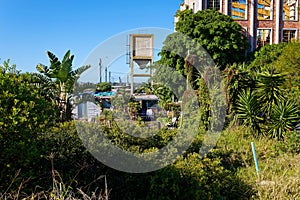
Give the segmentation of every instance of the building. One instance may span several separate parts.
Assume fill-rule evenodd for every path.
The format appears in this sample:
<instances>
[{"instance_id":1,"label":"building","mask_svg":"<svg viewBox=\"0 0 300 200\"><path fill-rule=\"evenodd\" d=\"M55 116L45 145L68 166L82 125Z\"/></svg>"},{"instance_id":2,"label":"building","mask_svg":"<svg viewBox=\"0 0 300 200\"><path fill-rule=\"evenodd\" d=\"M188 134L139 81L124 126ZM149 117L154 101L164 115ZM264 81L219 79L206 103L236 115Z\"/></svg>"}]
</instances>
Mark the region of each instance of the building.
<instances>
[{"instance_id":1,"label":"building","mask_svg":"<svg viewBox=\"0 0 300 200\"><path fill-rule=\"evenodd\" d=\"M148 117L150 117L149 115L153 116L151 121L155 120L154 119L154 115L158 112L158 103L159 99L156 95L150 94L134 94L135 101L139 102L141 106L141 112L140 114L142 118L143 119L147 121L151 118Z\"/></svg>"},{"instance_id":2,"label":"building","mask_svg":"<svg viewBox=\"0 0 300 200\"><path fill-rule=\"evenodd\" d=\"M94 103L90 101L87 101L75 106L72 111L74 121L75 120L80 120L89 121L89 122L96 118L100 116L101 112L98 106Z\"/></svg>"},{"instance_id":3,"label":"building","mask_svg":"<svg viewBox=\"0 0 300 200\"><path fill-rule=\"evenodd\" d=\"M249 39L252 51L258 47L268 44L277 44L281 42L288 42L300 39L299 28L300 28L299 15L299 0L185 0L180 6L180 10L186 9L187 7L195 12L206 9L215 9L224 14L229 15L244 28ZM175 24L178 19L175 18Z\"/></svg>"}]
</instances>

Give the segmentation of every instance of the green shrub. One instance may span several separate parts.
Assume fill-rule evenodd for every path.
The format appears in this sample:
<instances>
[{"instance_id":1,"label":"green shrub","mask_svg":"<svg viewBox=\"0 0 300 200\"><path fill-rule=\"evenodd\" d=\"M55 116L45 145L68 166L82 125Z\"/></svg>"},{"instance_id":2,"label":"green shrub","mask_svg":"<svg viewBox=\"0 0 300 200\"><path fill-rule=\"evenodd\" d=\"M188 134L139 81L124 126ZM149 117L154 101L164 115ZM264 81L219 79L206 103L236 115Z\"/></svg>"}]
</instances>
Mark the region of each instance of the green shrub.
<instances>
[{"instance_id":1,"label":"green shrub","mask_svg":"<svg viewBox=\"0 0 300 200\"><path fill-rule=\"evenodd\" d=\"M106 168L103 164L98 161L87 151L77 133L76 127L73 121L71 122L60 123L59 126L53 128L42 134L39 138L39 143L43 144L41 149L44 166L46 168L49 170L46 178L50 176L49 172L51 172L51 161L53 161L54 169L59 172L64 182L74 188L80 188L90 184L105 172Z\"/></svg>"},{"instance_id":2,"label":"green shrub","mask_svg":"<svg viewBox=\"0 0 300 200\"><path fill-rule=\"evenodd\" d=\"M277 153L280 154L285 153L300 154L300 133L296 131L290 131L285 134L284 140L277 143L276 147L278 151Z\"/></svg>"},{"instance_id":3,"label":"green shrub","mask_svg":"<svg viewBox=\"0 0 300 200\"><path fill-rule=\"evenodd\" d=\"M34 178L38 178L39 169L40 151L40 145L36 139L39 134L55 124L59 120L58 115L58 110L53 103L45 100L43 96L39 93L38 89L31 81L33 77L29 74L7 73L4 71L0 70L0 178L1 182L0 187L0 191L7 189L16 172L21 171L10 188L11 189L18 187L21 182L27 180L29 177Z\"/></svg>"},{"instance_id":4,"label":"green shrub","mask_svg":"<svg viewBox=\"0 0 300 200\"><path fill-rule=\"evenodd\" d=\"M248 199L252 194L252 189L241 180L235 177L234 173L223 166L220 158L200 158L198 154L194 153L195 154L189 154L186 158L182 158L175 163L175 164L165 168L155 173L151 180L150 190L146 199L220 199Z\"/></svg>"},{"instance_id":5,"label":"green shrub","mask_svg":"<svg viewBox=\"0 0 300 200\"><path fill-rule=\"evenodd\" d=\"M96 90L96 92L108 92L112 90L112 88L111 84L106 82L101 82L103 83L98 84Z\"/></svg>"}]
</instances>

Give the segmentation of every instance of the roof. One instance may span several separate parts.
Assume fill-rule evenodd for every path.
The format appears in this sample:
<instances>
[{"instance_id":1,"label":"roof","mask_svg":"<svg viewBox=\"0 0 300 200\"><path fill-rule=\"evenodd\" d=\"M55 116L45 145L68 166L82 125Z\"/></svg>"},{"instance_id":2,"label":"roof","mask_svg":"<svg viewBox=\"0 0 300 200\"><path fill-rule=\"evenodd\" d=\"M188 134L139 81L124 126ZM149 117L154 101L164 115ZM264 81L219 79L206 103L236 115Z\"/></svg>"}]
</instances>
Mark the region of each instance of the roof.
<instances>
[{"instance_id":1,"label":"roof","mask_svg":"<svg viewBox=\"0 0 300 200\"><path fill-rule=\"evenodd\" d=\"M94 96L98 97L101 96L115 96L116 94L116 92L115 92L109 91L111 92L99 92L94 94Z\"/></svg>"},{"instance_id":2,"label":"roof","mask_svg":"<svg viewBox=\"0 0 300 200\"><path fill-rule=\"evenodd\" d=\"M135 94L134 96L137 101L144 100L159 100L159 99L156 95L150 94L152 95L142 94Z\"/></svg>"},{"instance_id":3,"label":"roof","mask_svg":"<svg viewBox=\"0 0 300 200\"><path fill-rule=\"evenodd\" d=\"M111 91L109 92L99 92L94 94L95 97L98 98L103 99L107 99L111 98L116 95L116 92Z\"/></svg>"}]
</instances>

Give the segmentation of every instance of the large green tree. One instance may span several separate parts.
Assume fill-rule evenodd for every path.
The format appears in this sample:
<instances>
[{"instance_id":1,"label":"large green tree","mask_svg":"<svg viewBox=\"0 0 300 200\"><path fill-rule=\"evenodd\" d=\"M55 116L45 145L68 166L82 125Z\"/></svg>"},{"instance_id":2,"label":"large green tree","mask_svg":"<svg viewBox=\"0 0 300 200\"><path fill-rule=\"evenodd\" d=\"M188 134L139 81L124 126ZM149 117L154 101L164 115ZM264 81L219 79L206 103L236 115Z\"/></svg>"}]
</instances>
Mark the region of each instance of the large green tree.
<instances>
[{"instance_id":1,"label":"large green tree","mask_svg":"<svg viewBox=\"0 0 300 200\"><path fill-rule=\"evenodd\" d=\"M242 27L237 23L228 15L224 15L214 10L208 9L194 13L189 9L182 11L178 12L176 16L180 19L176 24L176 31L181 33L194 40L202 46L211 56L215 63L223 69L229 64L244 61L247 49L248 51L249 44Z\"/></svg>"}]
</instances>

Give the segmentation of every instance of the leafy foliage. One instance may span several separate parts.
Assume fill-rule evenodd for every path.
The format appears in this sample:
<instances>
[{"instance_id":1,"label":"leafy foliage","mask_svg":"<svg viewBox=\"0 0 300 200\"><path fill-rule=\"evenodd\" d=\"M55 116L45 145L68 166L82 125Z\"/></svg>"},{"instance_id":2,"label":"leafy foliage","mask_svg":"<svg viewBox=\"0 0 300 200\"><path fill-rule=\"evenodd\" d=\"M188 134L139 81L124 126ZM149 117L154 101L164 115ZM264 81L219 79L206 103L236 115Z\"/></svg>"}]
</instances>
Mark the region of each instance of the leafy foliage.
<instances>
[{"instance_id":1,"label":"leafy foliage","mask_svg":"<svg viewBox=\"0 0 300 200\"><path fill-rule=\"evenodd\" d=\"M256 132L266 131L271 136L282 140L278 141L265 137L254 137L247 127L229 127L221 136L216 147L203 159L197 153L205 136L203 134L209 125L212 93L207 92L209 85L191 67L199 64L199 60L193 60L193 56L200 52L200 44L188 54L188 50L192 42L183 48L177 48L182 45L174 42L177 36L183 44L186 40L175 33L169 36L165 42L166 47L162 52L162 59L157 70L159 84L147 87L147 92L157 94L169 109L180 109L178 105L170 102L186 89L186 78L192 82L192 88L197 90L200 107L199 114L203 123L197 131L195 140L188 150L176 162L161 170L145 174L129 174L113 170L99 162L87 152L77 134L76 128L73 122L57 123L59 116L57 105L67 98L72 89L74 82L87 67L72 71L73 57L68 50L61 63L54 54L47 52L50 60L50 67L38 65L39 74L23 74L6 60L0 68L0 199L3 191L14 192L23 187L28 194L40 190L48 190L52 182L55 189L60 186L51 180L51 176L58 177L57 170L69 187L61 186L61 191L72 196L72 190L79 188L89 191L104 185L102 174L107 175L108 185L111 190L110 199L251 199L281 198L294 199L299 196L300 178L294 174L299 174L299 133L294 130L299 118L299 49L298 43L263 47L256 54L256 58L251 65L232 64L223 71L224 79L227 90L227 100L242 122ZM112 113L106 111L102 113L107 123L100 124L90 123L85 124L88 129L99 125L108 139L115 145L132 152L151 152L166 146L176 135L176 131L165 128L152 130L150 138L137 138L126 133L137 133L146 134L145 123L141 126L134 126L123 121L115 121ZM199 36L198 41L207 42L210 38L206 38L205 34L216 38L207 43L207 47L218 51L214 58L221 66L226 56L217 47L221 40L218 30L221 26L227 32L226 26L220 22L214 24L210 22L214 11L205 11L207 15L193 14L189 11L182 11L181 22L185 22L186 26L179 23L177 28L193 36ZM256 180L253 160L249 142L255 141L262 170L260 175L263 179L277 182L273 185L264 185ZM122 109L119 111L125 113L128 108L123 102L129 102L129 111L139 113L140 105L132 102L125 93L111 100ZM192 111L196 104L188 95L183 100ZM214 19L226 21L226 17L217 14ZM196 21L206 21L210 23L202 26ZM174 47L174 54L163 51ZM169 82L174 82L173 88L169 87ZM15 172L20 175L14 179ZM191 118L189 122L193 123L195 119ZM125 132L120 131L120 127L124 128ZM170 68L171 74L167 69L166 65ZM175 72L181 76L174 76ZM182 128L189 128L186 124ZM216 33L208 31L213 29ZM194 20L189 20L192 15ZM179 143L185 138L180 138Z\"/></svg>"},{"instance_id":2,"label":"leafy foliage","mask_svg":"<svg viewBox=\"0 0 300 200\"><path fill-rule=\"evenodd\" d=\"M269 134L273 136L275 138L281 139L287 131L293 130L296 123L299 119L300 118L299 113L299 109L295 104L290 101L284 101L282 100L272 108L271 115L271 125L269 130Z\"/></svg>"},{"instance_id":3,"label":"leafy foliage","mask_svg":"<svg viewBox=\"0 0 300 200\"><path fill-rule=\"evenodd\" d=\"M99 84L98 83L96 90L96 92L108 92L112 90L112 87L110 83L104 82Z\"/></svg>"},{"instance_id":4,"label":"leafy foliage","mask_svg":"<svg viewBox=\"0 0 300 200\"><path fill-rule=\"evenodd\" d=\"M173 165L159 171L151 178L151 182L149 195L147 199L228 199L226 198L235 199L247 199L251 194L251 189L244 183L233 176L233 172L225 168L221 159L212 157L200 158L198 154L194 153L195 154L190 154L185 158L181 158Z\"/></svg>"},{"instance_id":5,"label":"leafy foliage","mask_svg":"<svg viewBox=\"0 0 300 200\"><path fill-rule=\"evenodd\" d=\"M255 87L255 78L253 73L249 67L249 66L244 63L242 64L234 64L227 67L223 72L223 81L225 86L226 94L227 107L228 109L227 113L232 115L236 114L234 113L234 109L237 105L237 102L238 98L236 98L239 94L242 91L248 89L251 91L253 91Z\"/></svg>"},{"instance_id":6,"label":"leafy foliage","mask_svg":"<svg viewBox=\"0 0 300 200\"><path fill-rule=\"evenodd\" d=\"M43 64L39 64L35 67L39 72L52 80L56 84L52 84L54 92L55 90L54 98L58 106L61 110L61 115L60 117L61 121L71 120L72 107L70 103L70 94L72 93L74 85L79 78L80 74L81 74L90 67L89 65L83 66L75 70L72 69L72 63L75 56L71 54L69 49L65 54L61 63L58 58L54 54L49 51L46 52L49 58L50 63L49 67ZM40 79L41 85L46 85L49 81L44 78ZM46 83L41 81L46 80Z\"/></svg>"},{"instance_id":7,"label":"leafy foliage","mask_svg":"<svg viewBox=\"0 0 300 200\"><path fill-rule=\"evenodd\" d=\"M0 68L0 159L0 168L1 173L0 177L2 184L2 186L9 183L11 178L20 168L24 174L19 179L32 176L36 176L36 165L38 165L40 147L36 139L40 133L57 123L58 119L58 110L52 102L47 101L39 92L38 88L32 83L33 77L29 74L18 74L3 69L2 65ZM0 190L5 189L0 186Z\"/></svg>"},{"instance_id":8,"label":"leafy foliage","mask_svg":"<svg viewBox=\"0 0 300 200\"><path fill-rule=\"evenodd\" d=\"M254 55L254 60L251 62L249 67L253 70L256 71L261 69L264 67L271 65L275 62L284 51L284 49L286 46L286 44L285 43L282 43L278 44L266 45L256 51Z\"/></svg>"},{"instance_id":9,"label":"leafy foliage","mask_svg":"<svg viewBox=\"0 0 300 200\"><path fill-rule=\"evenodd\" d=\"M237 104L237 110L238 118L242 120L245 125L249 126L252 130L256 132L260 132L260 130L259 123L263 120L260 116L260 106L254 93L249 90L248 90L241 92L241 94L237 97L239 98Z\"/></svg>"},{"instance_id":10,"label":"leafy foliage","mask_svg":"<svg viewBox=\"0 0 300 200\"><path fill-rule=\"evenodd\" d=\"M200 129L202 129L202 131L207 131L210 123L210 118L211 112L210 114L211 108L211 103L210 101L208 88L204 80L202 78L200 79L199 80L199 87L198 92L199 104L200 122Z\"/></svg>"},{"instance_id":11,"label":"leafy foliage","mask_svg":"<svg viewBox=\"0 0 300 200\"><path fill-rule=\"evenodd\" d=\"M180 19L176 24L176 31L180 32L193 39L203 47L211 56L215 63L223 69L228 65L236 62L240 62L244 61L245 57L245 52L248 48L248 44L247 39L242 30L243 30L241 26L233 20L230 16L221 14L221 13L214 10L208 9L194 13L190 10L179 11L176 15Z\"/></svg>"},{"instance_id":12,"label":"leafy foliage","mask_svg":"<svg viewBox=\"0 0 300 200\"><path fill-rule=\"evenodd\" d=\"M270 113L273 105L278 103L278 102L284 98L283 95L283 91L282 87L285 80L283 75L276 72L274 68L270 68L272 69L267 69L262 72L257 74L257 91L259 99L258 100L263 106L265 112Z\"/></svg>"},{"instance_id":13,"label":"leafy foliage","mask_svg":"<svg viewBox=\"0 0 300 200\"><path fill-rule=\"evenodd\" d=\"M283 87L285 90L286 95L289 99L293 99L297 104L299 107L300 105L300 97L299 99L300 91L300 69L299 65L300 61L300 43L298 42L291 42L293 43L288 43L283 50L282 54L280 55L274 64L275 68L277 69L279 73L281 73L285 75L285 81L283 85Z\"/></svg>"}]
</instances>

